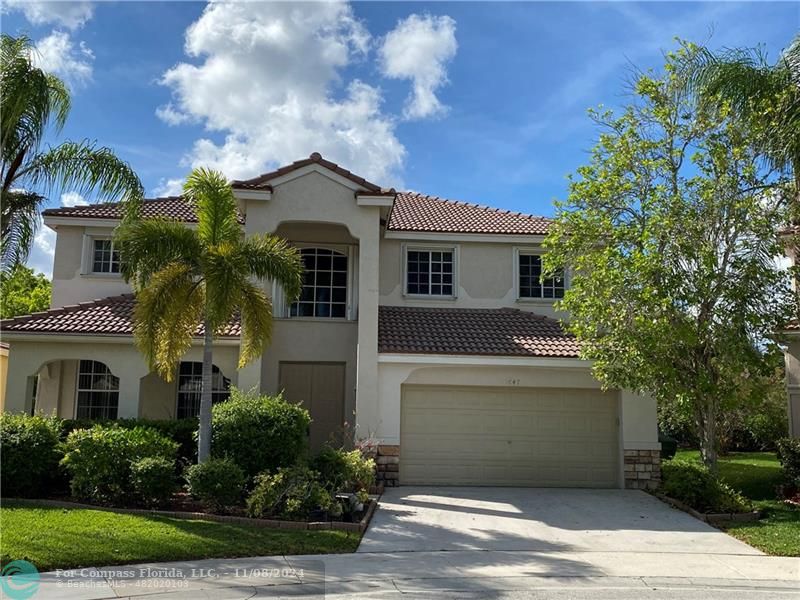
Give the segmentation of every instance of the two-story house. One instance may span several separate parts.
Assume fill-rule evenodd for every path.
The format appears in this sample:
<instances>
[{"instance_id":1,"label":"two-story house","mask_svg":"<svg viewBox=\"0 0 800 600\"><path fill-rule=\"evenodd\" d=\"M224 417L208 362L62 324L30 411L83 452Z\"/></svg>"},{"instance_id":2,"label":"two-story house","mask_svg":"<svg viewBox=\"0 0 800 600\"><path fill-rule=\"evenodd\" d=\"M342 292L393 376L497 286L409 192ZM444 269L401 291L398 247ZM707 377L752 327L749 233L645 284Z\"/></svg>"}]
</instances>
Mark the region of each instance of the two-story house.
<instances>
[{"instance_id":1,"label":"two-story house","mask_svg":"<svg viewBox=\"0 0 800 600\"><path fill-rule=\"evenodd\" d=\"M540 281L542 245L549 219L418 194L384 189L316 155L233 186L239 204L243 235L266 231L284 237L301 250L306 269L302 296L290 304L273 288L274 335L261 360L237 372L238 324L233 321L217 338L214 349L214 398L225 398L229 384L284 396L307 407L313 419L310 434L312 448L330 439L374 438L379 441L380 475L387 483L610 487L647 487L659 478L659 449L655 401L623 390L601 390L573 337L563 332L553 306L569 284L568 275ZM170 384L151 371L131 342L134 296L119 274L119 259L111 236L121 214L116 204L46 209L43 222L57 232L51 310L2 322L3 340L11 343L6 409L54 413L62 417L171 419L198 414L202 339L186 354ZM192 207L179 197L145 201L143 215L179 219L191 227L195 219Z\"/></svg>"}]
</instances>

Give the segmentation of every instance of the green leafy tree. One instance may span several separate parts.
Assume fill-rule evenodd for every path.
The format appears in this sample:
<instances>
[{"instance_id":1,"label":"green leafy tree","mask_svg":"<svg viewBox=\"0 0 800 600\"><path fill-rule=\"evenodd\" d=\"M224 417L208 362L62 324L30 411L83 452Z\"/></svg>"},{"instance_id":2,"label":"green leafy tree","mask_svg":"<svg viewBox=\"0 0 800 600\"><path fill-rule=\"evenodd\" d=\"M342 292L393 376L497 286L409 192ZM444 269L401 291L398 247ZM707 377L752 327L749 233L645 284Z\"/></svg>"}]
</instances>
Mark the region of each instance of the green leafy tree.
<instances>
[{"instance_id":1,"label":"green leafy tree","mask_svg":"<svg viewBox=\"0 0 800 600\"><path fill-rule=\"evenodd\" d=\"M280 238L268 235L254 235L245 239L239 223L236 202L231 187L221 173L197 168L189 176L184 187L184 197L194 205L198 221L196 229L179 222L163 219L130 220L119 227L115 235L120 251L123 276L134 284L137 300L134 318L134 340L154 370L168 381L174 376L176 364L190 347L199 325L203 325L204 347L198 454L198 461L203 462L209 457L211 432L212 346L214 336L237 315L242 315L239 369L260 355L272 335L272 301L252 279L272 280L281 285L290 301L296 298L301 290L303 269L299 253Z\"/></svg>"},{"instance_id":2,"label":"green leafy tree","mask_svg":"<svg viewBox=\"0 0 800 600\"><path fill-rule=\"evenodd\" d=\"M71 105L69 90L60 79L34 66L31 54L36 51L27 37L16 38L3 34L0 43L0 189L0 249L2 253L2 267L6 270L26 259L40 221L39 213L48 193L67 189L86 195L95 192L106 200L126 199L126 205L133 214L143 193L141 182L128 164L117 158L111 150L88 141L67 141L55 147L41 148L48 127L59 131L65 124Z\"/></svg>"},{"instance_id":3,"label":"green leafy tree","mask_svg":"<svg viewBox=\"0 0 800 600\"><path fill-rule=\"evenodd\" d=\"M730 118L730 106L696 106L678 72L691 47L668 56L663 75L639 74L634 82L634 100L620 113L590 112L602 130L589 162L570 177L568 199L557 203L557 220L547 239L546 269L571 268L571 285L559 307L571 313L568 327L581 342L583 358L592 360L594 373L605 386L629 389L655 397L659 403L672 403L692 415L699 436L704 464L716 469L716 421L722 409L761 392L753 382L766 380L771 366L760 349L792 310L793 302L787 275L775 263L782 250L774 232L783 217L776 203L765 201L764 191L782 183L774 169L765 168L742 121Z\"/></svg>"},{"instance_id":4,"label":"green leafy tree","mask_svg":"<svg viewBox=\"0 0 800 600\"><path fill-rule=\"evenodd\" d=\"M29 314L46 310L50 307L51 293L51 282L41 273L35 274L33 270L22 265L16 265L12 270L0 272L0 319L5 319L20 315Z\"/></svg>"}]
</instances>

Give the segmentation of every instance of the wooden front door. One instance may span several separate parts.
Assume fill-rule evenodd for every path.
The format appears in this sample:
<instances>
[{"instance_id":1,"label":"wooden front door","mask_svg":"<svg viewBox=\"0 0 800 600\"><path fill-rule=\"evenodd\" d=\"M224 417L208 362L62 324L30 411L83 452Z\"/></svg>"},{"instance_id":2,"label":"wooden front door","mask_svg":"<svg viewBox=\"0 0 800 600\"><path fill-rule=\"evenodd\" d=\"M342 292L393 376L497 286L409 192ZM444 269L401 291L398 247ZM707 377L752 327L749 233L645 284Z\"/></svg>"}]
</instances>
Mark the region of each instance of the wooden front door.
<instances>
[{"instance_id":1,"label":"wooden front door","mask_svg":"<svg viewBox=\"0 0 800 600\"><path fill-rule=\"evenodd\" d=\"M317 363L281 362L279 370L279 387L283 392L285 399L302 405L309 411L312 421L310 428L310 446L312 451L317 452L324 443L330 441L336 445L341 445L344 421L345 369L345 363Z\"/></svg>"}]
</instances>

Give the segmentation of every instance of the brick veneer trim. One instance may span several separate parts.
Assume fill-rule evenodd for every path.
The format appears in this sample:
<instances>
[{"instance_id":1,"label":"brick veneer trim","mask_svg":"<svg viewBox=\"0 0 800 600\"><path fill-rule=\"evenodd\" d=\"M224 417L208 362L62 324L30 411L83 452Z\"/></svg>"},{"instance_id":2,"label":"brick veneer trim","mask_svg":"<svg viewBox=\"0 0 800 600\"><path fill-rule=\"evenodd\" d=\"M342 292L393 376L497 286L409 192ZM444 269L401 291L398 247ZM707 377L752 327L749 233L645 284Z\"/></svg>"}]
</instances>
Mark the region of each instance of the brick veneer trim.
<instances>
[{"instance_id":1,"label":"brick veneer trim","mask_svg":"<svg viewBox=\"0 0 800 600\"><path fill-rule=\"evenodd\" d=\"M626 449L624 452L624 473L625 487L628 489L642 489L653 490L659 488L661 481L661 465L660 450L646 450Z\"/></svg>"}]
</instances>

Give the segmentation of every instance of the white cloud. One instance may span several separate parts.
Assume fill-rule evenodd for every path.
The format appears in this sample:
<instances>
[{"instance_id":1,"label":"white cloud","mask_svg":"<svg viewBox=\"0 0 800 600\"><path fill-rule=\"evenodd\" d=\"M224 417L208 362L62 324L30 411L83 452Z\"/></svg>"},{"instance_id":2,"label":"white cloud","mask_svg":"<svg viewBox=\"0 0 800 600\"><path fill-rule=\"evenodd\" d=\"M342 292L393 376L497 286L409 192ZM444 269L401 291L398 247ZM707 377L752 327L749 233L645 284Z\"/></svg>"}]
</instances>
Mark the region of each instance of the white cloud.
<instances>
[{"instance_id":1,"label":"white cloud","mask_svg":"<svg viewBox=\"0 0 800 600\"><path fill-rule=\"evenodd\" d=\"M82 195L76 192L68 192L61 195L61 200L62 206L69 207L82 206L86 206L89 204Z\"/></svg>"},{"instance_id":2,"label":"white cloud","mask_svg":"<svg viewBox=\"0 0 800 600\"><path fill-rule=\"evenodd\" d=\"M456 55L457 45L455 35L456 23L450 16L412 15L400 21L394 29L386 35L379 50L382 71L385 76L396 79L410 79L414 87L406 102L403 115L408 119L419 119L443 114L447 109L436 96L436 90L447 82L446 64Z\"/></svg>"},{"instance_id":3,"label":"white cloud","mask_svg":"<svg viewBox=\"0 0 800 600\"><path fill-rule=\"evenodd\" d=\"M34 25L42 25L53 24L74 30L86 23L93 16L93 3L85 1L59 1L41 2L30 0L3 0L3 12L21 11L29 22Z\"/></svg>"},{"instance_id":4,"label":"white cloud","mask_svg":"<svg viewBox=\"0 0 800 600\"><path fill-rule=\"evenodd\" d=\"M56 232L41 224L35 236L27 262L27 266L35 270L33 271L44 273L48 278L52 277L53 264L55 252L56 240Z\"/></svg>"},{"instance_id":5,"label":"white cloud","mask_svg":"<svg viewBox=\"0 0 800 600\"><path fill-rule=\"evenodd\" d=\"M185 50L196 63L179 63L165 73L161 82L172 90L172 102L159 108L156 114L171 126L187 121L201 122L207 130L226 134L222 143L205 138L197 140L185 160L187 166L203 165L222 170L230 178L250 177L275 166L295 160L316 151L366 177L385 185L396 184L406 151L395 135L396 120L382 112L381 90L358 80L343 81L341 69L368 56L370 35L345 2L311 3L257 3L211 3L186 31Z\"/></svg>"},{"instance_id":6,"label":"white cloud","mask_svg":"<svg viewBox=\"0 0 800 600\"><path fill-rule=\"evenodd\" d=\"M152 192L155 197L173 196L177 196L182 194L184 179L180 178L170 179L166 179L162 178Z\"/></svg>"},{"instance_id":7,"label":"white cloud","mask_svg":"<svg viewBox=\"0 0 800 600\"><path fill-rule=\"evenodd\" d=\"M50 35L35 42L36 50L33 54L33 61L39 68L62 77L67 83L74 87L88 83L92 79L94 54L82 41L76 47L72 38L68 32L54 30Z\"/></svg>"}]
</instances>

